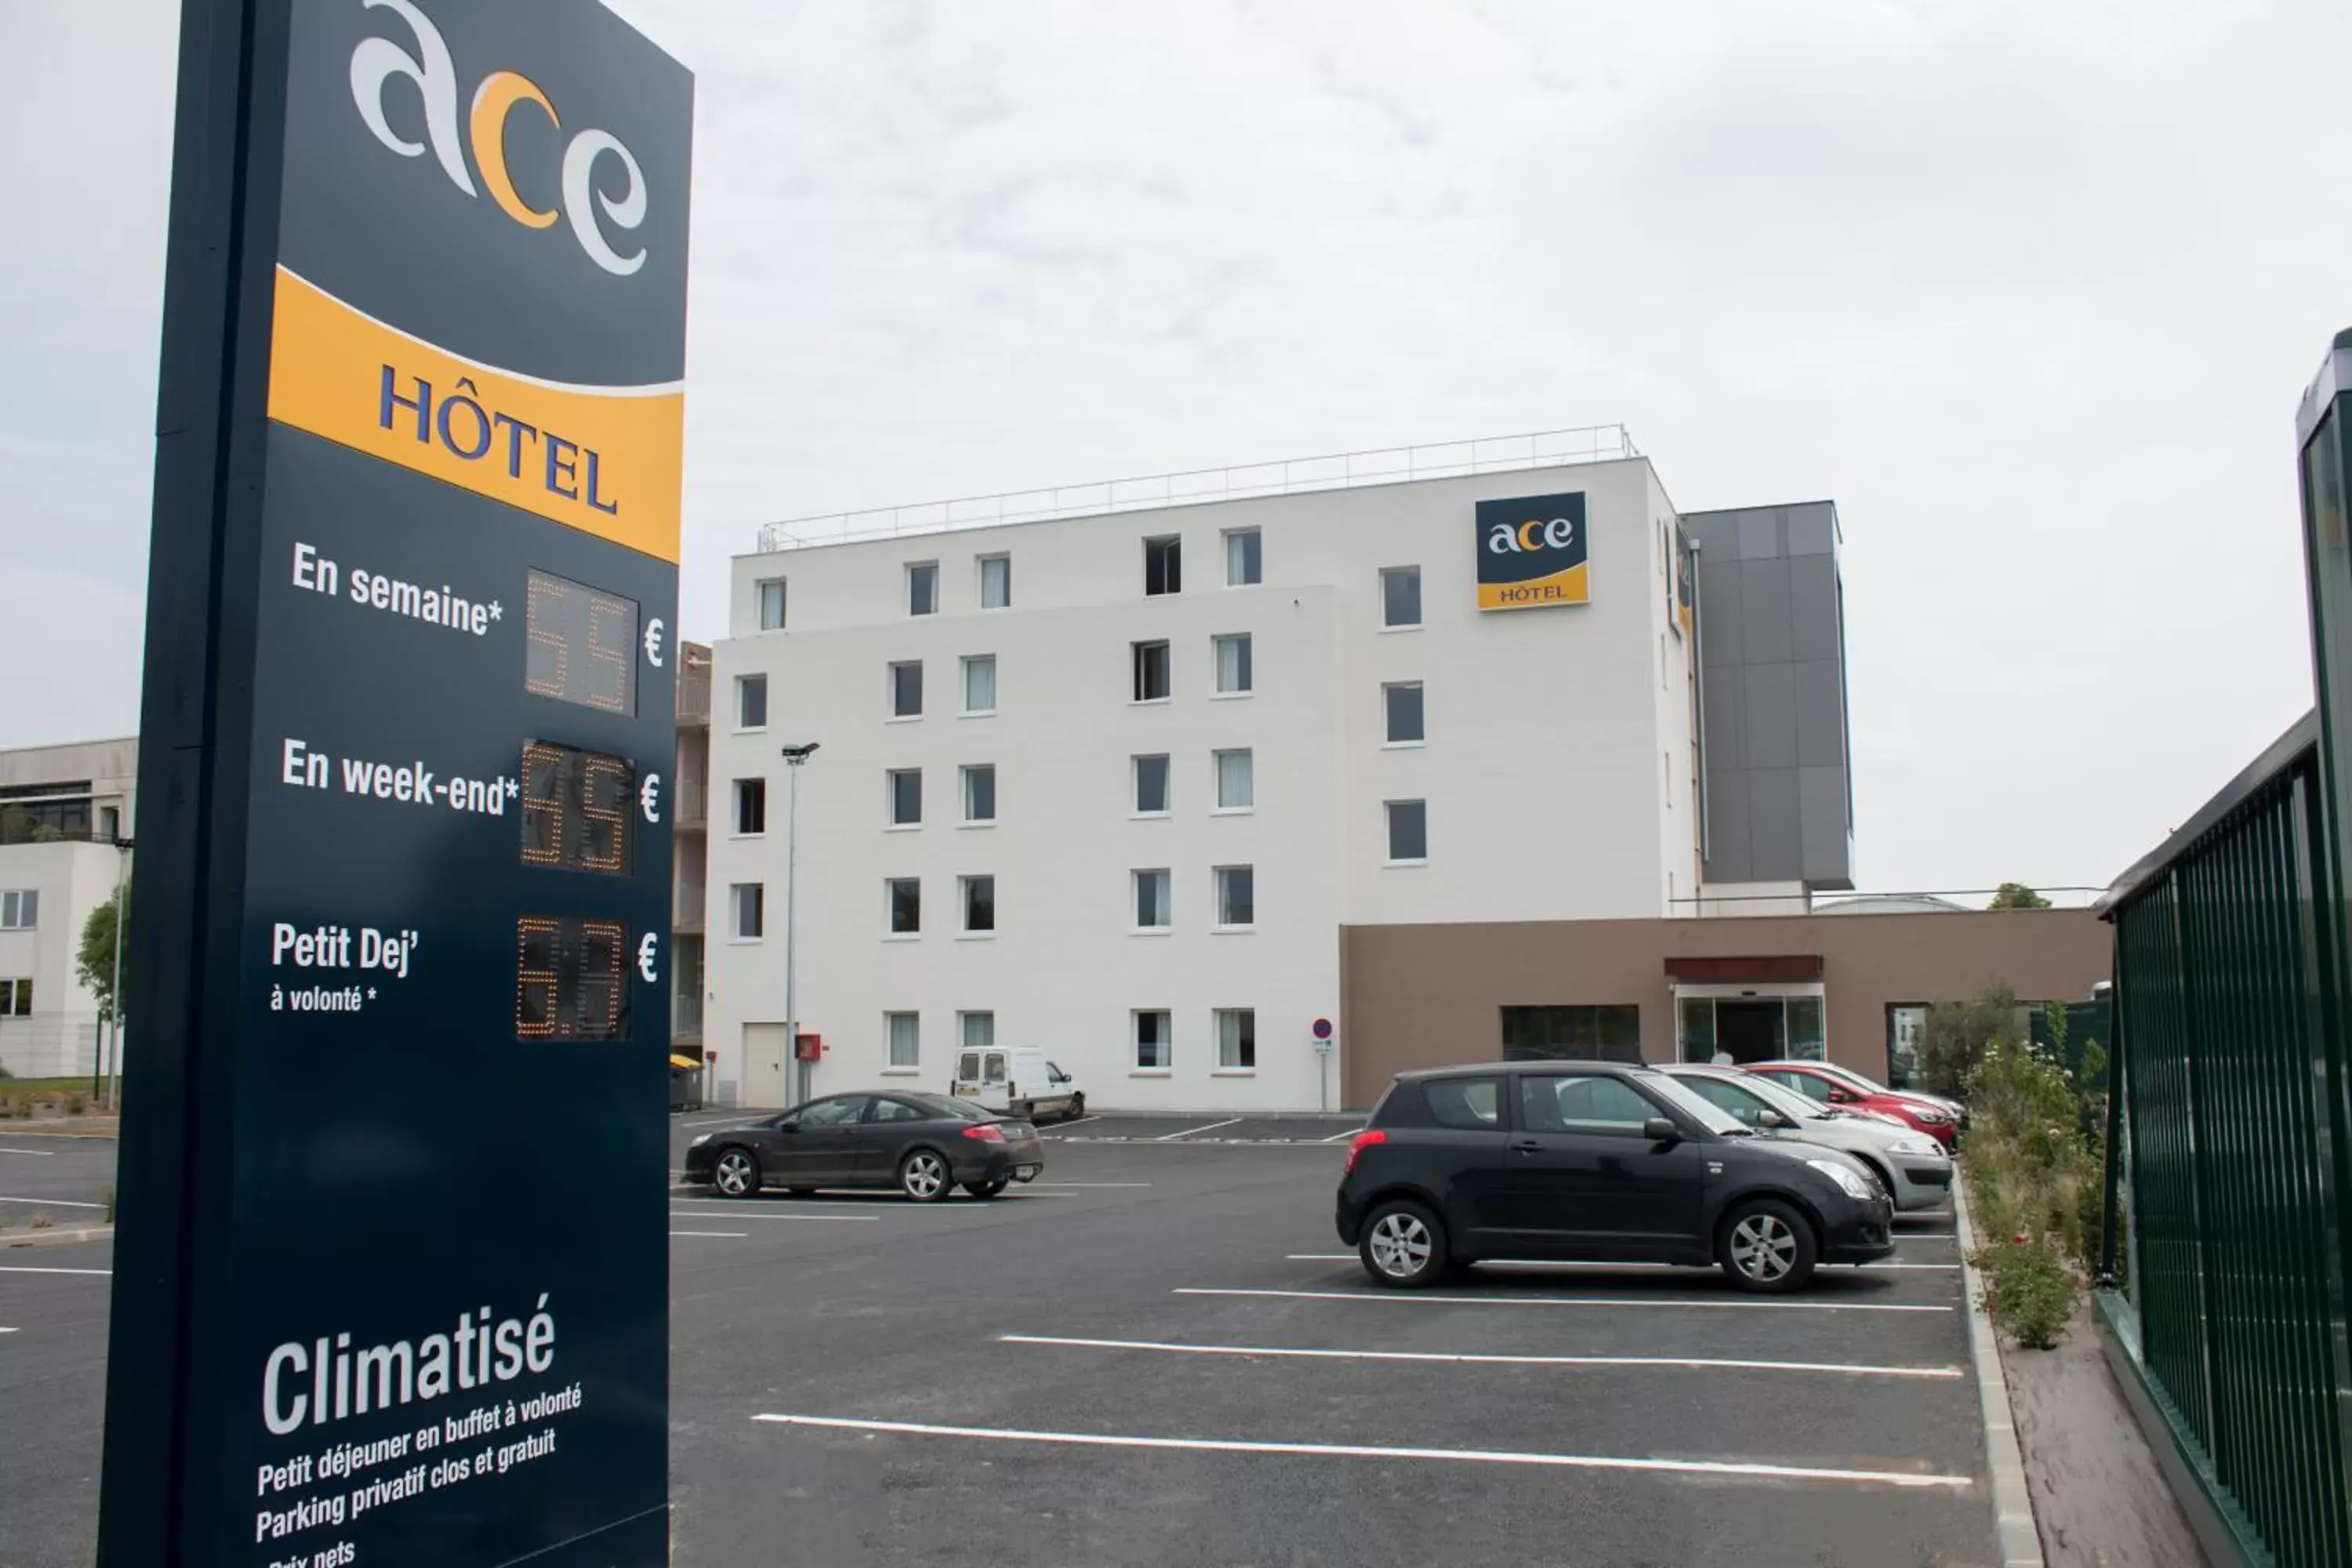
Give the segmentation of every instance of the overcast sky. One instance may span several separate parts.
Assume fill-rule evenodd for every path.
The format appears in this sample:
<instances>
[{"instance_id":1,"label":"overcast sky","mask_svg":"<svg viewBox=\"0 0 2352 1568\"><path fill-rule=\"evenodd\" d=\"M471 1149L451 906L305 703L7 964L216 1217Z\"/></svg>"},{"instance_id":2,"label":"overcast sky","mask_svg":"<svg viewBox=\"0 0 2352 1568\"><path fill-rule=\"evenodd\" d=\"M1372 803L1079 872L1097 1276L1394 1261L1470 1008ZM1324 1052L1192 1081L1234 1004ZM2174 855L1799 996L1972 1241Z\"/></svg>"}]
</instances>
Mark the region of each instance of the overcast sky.
<instances>
[{"instance_id":1,"label":"overcast sky","mask_svg":"<svg viewBox=\"0 0 2352 1568\"><path fill-rule=\"evenodd\" d=\"M2352 57L2352 10L2340 2L2150 4L1580 4L1564 0L614 0L698 74L683 630L721 635L727 563L771 518L1301 455L1622 420L1684 510L1833 497L1844 524L1860 884L1881 889L2106 882L2310 703L2294 483L2293 405L2331 334L2352 320L2352 205L2342 190L2342 60ZM0 137L12 150L0 243L0 616L13 657L0 692L0 746L128 731L135 724L176 13L168 0L5 0L0 6Z\"/></svg>"}]
</instances>

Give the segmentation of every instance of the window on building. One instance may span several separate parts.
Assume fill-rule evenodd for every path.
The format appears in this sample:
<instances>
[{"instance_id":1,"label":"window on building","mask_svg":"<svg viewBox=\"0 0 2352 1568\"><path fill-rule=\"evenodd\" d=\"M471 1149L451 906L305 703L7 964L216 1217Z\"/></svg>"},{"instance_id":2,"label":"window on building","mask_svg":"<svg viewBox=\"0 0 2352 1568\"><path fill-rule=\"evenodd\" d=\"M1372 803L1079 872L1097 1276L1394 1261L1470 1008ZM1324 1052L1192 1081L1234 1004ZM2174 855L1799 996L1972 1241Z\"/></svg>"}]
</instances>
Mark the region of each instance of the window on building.
<instances>
[{"instance_id":1,"label":"window on building","mask_svg":"<svg viewBox=\"0 0 2352 1568\"><path fill-rule=\"evenodd\" d=\"M1505 1060L1601 1060L1639 1064L1642 1060L1639 1005L1505 1006L1500 1011Z\"/></svg>"},{"instance_id":2,"label":"window on building","mask_svg":"<svg viewBox=\"0 0 2352 1568\"><path fill-rule=\"evenodd\" d=\"M1166 929L1171 924L1171 872L1164 868L1137 870L1132 873L1135 900L1135 926L1139 929Z\"/></svg>"},{"instance_id":3,"label":"window on building","mask_svg":"<svg viewBox=\"0 0 2352 1568\"><path fill-rule=\"evenodd\" d=\"M909 563L906 568L908 614L911 616L929 616L938 613L938 563L934 561Z\"/></svg>"},{"instance_id":4,"label":"window on building","mask_svg":"<svg viewBox=\"0 0 2352 1568\"><path fill-rule=\"evenodd\" d=\"M745 730L765 729L768 721L768 687L765 674L742 675L736 679L736 712L738 728Z\"/></svg>"},{"instance_id":5,"label":"window on building","mask_svg":"<svg viewBox=\"0 0 2352 1568\"><path fill-rule=\"evenodd\" d=\"M892 1068L908 1069L919 1067L919 1016L912 1012L892 1012L885 1014L887 1057L887 1066Z\"/></svg>"},{"instance_id":6,"label":"window on building","mask_svg":"<svg viewBox=\"0 0 2352 1568\"><path fill-rule=\"evenodd\" d=\"M1427 861L1426 802L1414 800L1385 802L1388 856L1390 863L1416 863Z\"/></svg>"},{"instance_id":7,"label":"window on building","mask_svg":"<svg viewBox=\"0 0 2352 1568\"><path fill-rule=\"evenodd\" d=\"M1424 689L1422 682L1388 683L1382 687L1386 741L1391 745L1420 743L1425 740L1424 713Z\"/></svg>"},{"instance_id":8,"label":"window on building","mask_svg":"<svg viewBox=\"0 0 2352 1568\"><path fill-rule=\"evenodd\" d=\"M1228 586L1251 585L1261 583L1262 561L1262 545L1260 530L1253 529L1227 531L1224 535L1226 572Z\"/></svg>"},{"instance_id":9,"label":"window on building","mask_svg":"<svg viewBox=\"0 0 2352 1568\"><path fill-rule=\"evenodd\" d=\"M1163 1009L1141 1009L1133 1014L1134 1043L1134 1068L1143 1071L1167 1071L1172 1067L1172 1020L1170 1011Z\"/></svg>"},{"instance_id":10,"label":"window on building","mask_svg":"<svg viewBox=\"0 0 2352 1568\"><path fill-rule=\"evenodd\" d=\"M1143 540L1146 595L1175 595L1181 591L1181 536L1165 536Z\"/></svg>"},{"instance_id":11,"label":"window on building","mask_svg":"<svg viewBox=\"0 0 2352 1568\"><path fill-rule=\"evenodd\" d=\"M994 764L968 764L961 768L962 805L964 821L971 824L992 823L996 819L996 770Z\"/></svg>"},{"instance_id":12,"label":"window on building","mask_svg":"<svg viewBox=\"0 0 2352 1568\"><path fill-rule=\"evenodd\" d=\"M1223 811L1240 811L1254 809L1254 772L1253 752L1249 748L1214 752L1216 784L1216 809Z\"/></svg>"},{"instance_id":13,"label":"window on building","mask_svg":"<svg viewBox=\"0 0 2352 1568\"><path fill-rule=\"evenodd\" d=\"M769 579L757 582L759 630L765 631L783 629L786 618L786 584L784 579Z\"/></svg>"},{"instance_id":14,"label":"window on building","mask_svg":"<svg viewBox=\"0 0 2352 1568\"><path fill-rule=\"evenodd\" d=\"M921 914L920 880L916 878L889 879L886 883L886 897L889 933L898 935L919 933Z\"/></svg>"},{"instance_id":15,"label":"window on building","mask_svg":"<svg viewBox=\"0 0 2352 1568\"><path fill-rule=\"evenodd\" d=\"M1249 634L1230 634L1213 637L1215 673L1215 690L1222 694L1247 693L1253 690L1252 640Z\"/></svg>"},{"instance_id":16,"label":"window on building","mask_svg":"<svg viewBox=\"0 0 2352 1568\"><path fill-rule=\"evenodd\" d=\"M966 656L961 662L963 684L963 711L968 714L992 714L997 709L997 664L994 655Z\"/></svg>"},{"instance_id":17,"label":"window on building","mask_svg":"<svg viewBox=\"0 0 2352 1568\"><path fill-rule=\"evenodd\" d=\"M964 931L971 933L992 932L996 928L996 911L993 876L961 877L960 884Z\"/></svg>"},{"instance_id":18,"label":"window on building","mask_svg":"<svg viewBox=\"0 0 2352 1568\"><path fill-rule=\"evenodd\" d=\"M1163 700L1170 698L1171 690L1170 644L1164 640L1137 642L1131 645L1132 651L1134 700L1138 701Z\"/></svg>"},{"instance_id":19,"label":"window on building","mask_svg":"<svg viewBox=\"0 0 2352 1568\"><path fill-rule=\"evenodd\" d=\"M894 826L918 826L922 819L921 769L897 769L887 772L887 799L890 825Z\"/></svg>"},{"instance_id":20,"label":"window on building","mask_svg":"<svg viewBox=\"0 0 2352 1568\"><path fill-rule=\"evenodd\" d=\"M1254 1071L1255 1064L1255 1010L1250 1008L1218 1009L1215 1014L1218 1040L1218 1068L1224 1071Z\"/></svg>"},{"instance_id":21,"label":"window on building","mask_svg":"<svg viewBox=\"0 0 2352 1568\"><path fill-rule=\"evenodd\" d=\"M1138 815L1167 815L1170 810L1170 758L1164 754L1146 754L1133 756L1134 809Z\"/></svg>"},{"instance_id":22,"label":"window on building","mask_svg":"<svg viewBox=\"0 0 2352 1568\"><path fill-rule=\"evenodd\" d=\"M1421 568L1417 565L1382 569L1380 574L1382 605L1382 625L1389 627L1416 626L1422 624Z\"/></svg>"},{"instance_id":23,"label":"window on building","mask_svg":"<svg viewBox=\"0 0 2352 1568\"><path fill-rule=\"evenodd\" d=\"M1009 554L1000 553L978 557L980 606L984 610L1007 608L1011 601L1011 574Z\"/></svg>"},{"instance_id":24,"label":"window on building","mask_svg":"<svg viewBox=\"0 0 2352 1568\"><path fill-rule=\"evenodd\" d=\"M13 889L0 892L0 930L28 930L37 928L38 889Z\"/></svg>"},{"instance_id":25,"label":"window on building","mask_svg":"<svg viewBox=\"0 0 2352 1568\"><path fill-rule=\"evenodd\" d=\"M762 835L765 829L766 780L761 778L734 780L735 832L740 835Z\"/></svg>"},{"instance_id":26,"label":"window on building","mask_svg":"<svg viewBox=\"0 0 2352 1568\"><path fill-rule=\"evenodd\" d=\"M1246 927L1255 925L1254 868L1246 866L1215 868L1214 878L1218 925L1223 927Z\"/></svg>"},{"instance_id":27,"label":"window on building","mask_svg":"<svg viewBox=\"0 0 2352 1568\"><path fill-rule=\"evenodd\" d=\"M739 940L751 940L764 936L764 885L760 883L742 883L730 886L732 935Z\"/></svg>"},{"instance_id":28,"label":"window on building","mask_svg":"<svg viewBox=\"0 0 2352 1568\"><path fill-rule=\"evenodd\" d=\"M0 1016L30 1016L33 1011L33 981L29 978L0 980Z\"/></svg>"},{"instance_id":29,"label":"window on building","mask_svg":"<svg viewBox=\"0 0 2352 1568\"><path fill-rule=\"evenodd\" d=\"M919 717L923 711L922 662L916 660L893 662L887 666L891 716L899 718Z\"/></svg>"},{"instance_id":30,"label":"window on building","mask_svg":"<svg viewBox=\"0 0 2352 1568\"><path fill-rule=\"evenodd\" d=\"M959 1033L961 1049L968 1052L984 1051L993 1047L995 1041L994 1016L992 1011L959 1012ZM976 1070L964 1076L975 1080L981 1076Z\"/></svg>"},{"instance_id":31,"label":"window on building","mask_svg":"<svg viewBox=\"0 0 2352 1568\"><path fill-rule=\"evenodd\" d=\"M91 837L92 807L90 781L72 781L41 784L0 786L0 845L87 840Z\"/></svg>"},{"instance_id":32,"label":"window on building","mask_svg":"<svg viewBox=\"0 0 2352 1568\"><path fill-rule=\"evenodd\" d=\"M1894 1089L1906 1089L1920 1080L1918 1053L1925 1032L1928 1007L1924 1004L1895 1004L1887 1005L1887 1043L1885 1083Z\"/></svg>"}]
</instances>

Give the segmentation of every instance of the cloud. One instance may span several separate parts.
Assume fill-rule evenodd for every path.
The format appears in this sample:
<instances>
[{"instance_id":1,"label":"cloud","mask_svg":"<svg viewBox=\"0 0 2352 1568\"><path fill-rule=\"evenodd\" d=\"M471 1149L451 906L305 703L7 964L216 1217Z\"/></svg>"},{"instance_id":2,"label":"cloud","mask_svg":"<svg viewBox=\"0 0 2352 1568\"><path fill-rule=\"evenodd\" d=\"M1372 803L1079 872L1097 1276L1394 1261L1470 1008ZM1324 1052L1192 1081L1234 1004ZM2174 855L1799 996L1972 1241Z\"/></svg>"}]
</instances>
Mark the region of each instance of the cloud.
<instances>
[{"instance_id":1,"label":"cloud","mask_svg":"<svg viewBox=\"0 0 2352 1568\"><path fill-rule=\"evenodd\" d=\"M728 561L774 518L1315 453L1623 420L1685 508L1834 497L1844 518L1860 869L1879 887L2102 880L2147 847L2310 701L2289 415L2325 342L2352 316L2352 215L2320 180L2352 14L2324 0L2172 6L1802 0L1770 6L1493 0L1199 0L1176 7L901 0L612 0L698 72L683 630L722 634ZM16 146L58 148L45 126L80 125L71 155L20 160L0 249L0 504L12 561L137 594L143 559L172 61L168 4L16 6L0 70L0 128ZM0 696L0 736L37 729L48 700L22 681Z\"/></svg>"}]
</instances>

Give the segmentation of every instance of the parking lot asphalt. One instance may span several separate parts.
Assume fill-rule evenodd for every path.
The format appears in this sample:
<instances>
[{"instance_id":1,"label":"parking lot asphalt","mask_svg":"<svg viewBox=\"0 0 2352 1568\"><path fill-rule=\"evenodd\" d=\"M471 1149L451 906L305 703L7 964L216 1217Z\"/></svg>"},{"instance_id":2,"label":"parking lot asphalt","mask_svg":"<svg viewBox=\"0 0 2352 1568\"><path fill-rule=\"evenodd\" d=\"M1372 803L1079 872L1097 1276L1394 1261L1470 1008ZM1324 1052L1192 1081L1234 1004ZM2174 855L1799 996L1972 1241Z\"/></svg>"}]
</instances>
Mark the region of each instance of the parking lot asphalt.
<instances>
[{"instance_id":1,"label":"parking lot asphalt","mask_svg":"<svg viewBox=\"0 0 2352 1568\"><path fill-rule=\"evenodd\" d=\"M1057 1139L1043 1178L997 1199L916 1206L878 1193L721 1201L688 1188L672 1193L672 1535L677 1565L1032 1563L1063 1564L1707 1564L1965 1568L1998 1562L1949 1218L1906 1221L1893 1268L1823 1270L1816 1289L1789 1300L1743 1298L1697 1271L1494 1267L1426 1295L1375 1289L1331 1234L1330 1205L1341 1151L1316 1141L1186 1148L1162 1132L1116 1144ZM0 1566L84 1564L92 1546L108 1276L1 1270L0 1374ZM103 1245L0 1252L0 1270L108 1268ZM728 1117L675 1121L675 1151Z\"/></svg>"},{"instance_id":2,"label":"parking lot asphalt","mask_svg":"<svg viewBox=\"0 0 2352 1568\"><path fill-rule=\"evenodd\" d=\"M44 1215L58 1226L102 1223L106 1194L114 1182L116 1143L110 1139L68 1138L11 1132L5 1122L0 1122L0 1227L19 1227Z\"/></svg>"}]
</instances>

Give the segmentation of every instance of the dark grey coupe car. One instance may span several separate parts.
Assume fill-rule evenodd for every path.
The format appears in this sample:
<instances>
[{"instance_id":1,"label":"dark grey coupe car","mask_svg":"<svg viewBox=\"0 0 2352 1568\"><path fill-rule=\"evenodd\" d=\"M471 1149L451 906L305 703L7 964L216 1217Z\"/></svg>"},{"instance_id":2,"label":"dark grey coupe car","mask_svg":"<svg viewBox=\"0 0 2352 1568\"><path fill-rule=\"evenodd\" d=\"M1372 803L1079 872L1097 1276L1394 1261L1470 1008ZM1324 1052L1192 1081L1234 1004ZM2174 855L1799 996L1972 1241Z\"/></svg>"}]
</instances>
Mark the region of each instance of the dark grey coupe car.
<instances>
[{"instance_id":1,"label":"dark grey coupe car","mask_svg":"<svg viewBox=\"0 0 2352 1568\"><path fill-rule=\"evenodd\" d=\"M917 1091L844 1093L814 1100L770 1120L698 1136L686 1154L685 1173L688 1181L709 1184L720 1197L748 1197L769 1186L801 1194L829 1187L894 1187L917 1203L937 1202L960 1184L975 1198L995 1198L1013 1181L1033 1181L1044 1169L1042 1144L1031 1122L997 1114L962 1100Z\"/></svg>"}]
</instances>

